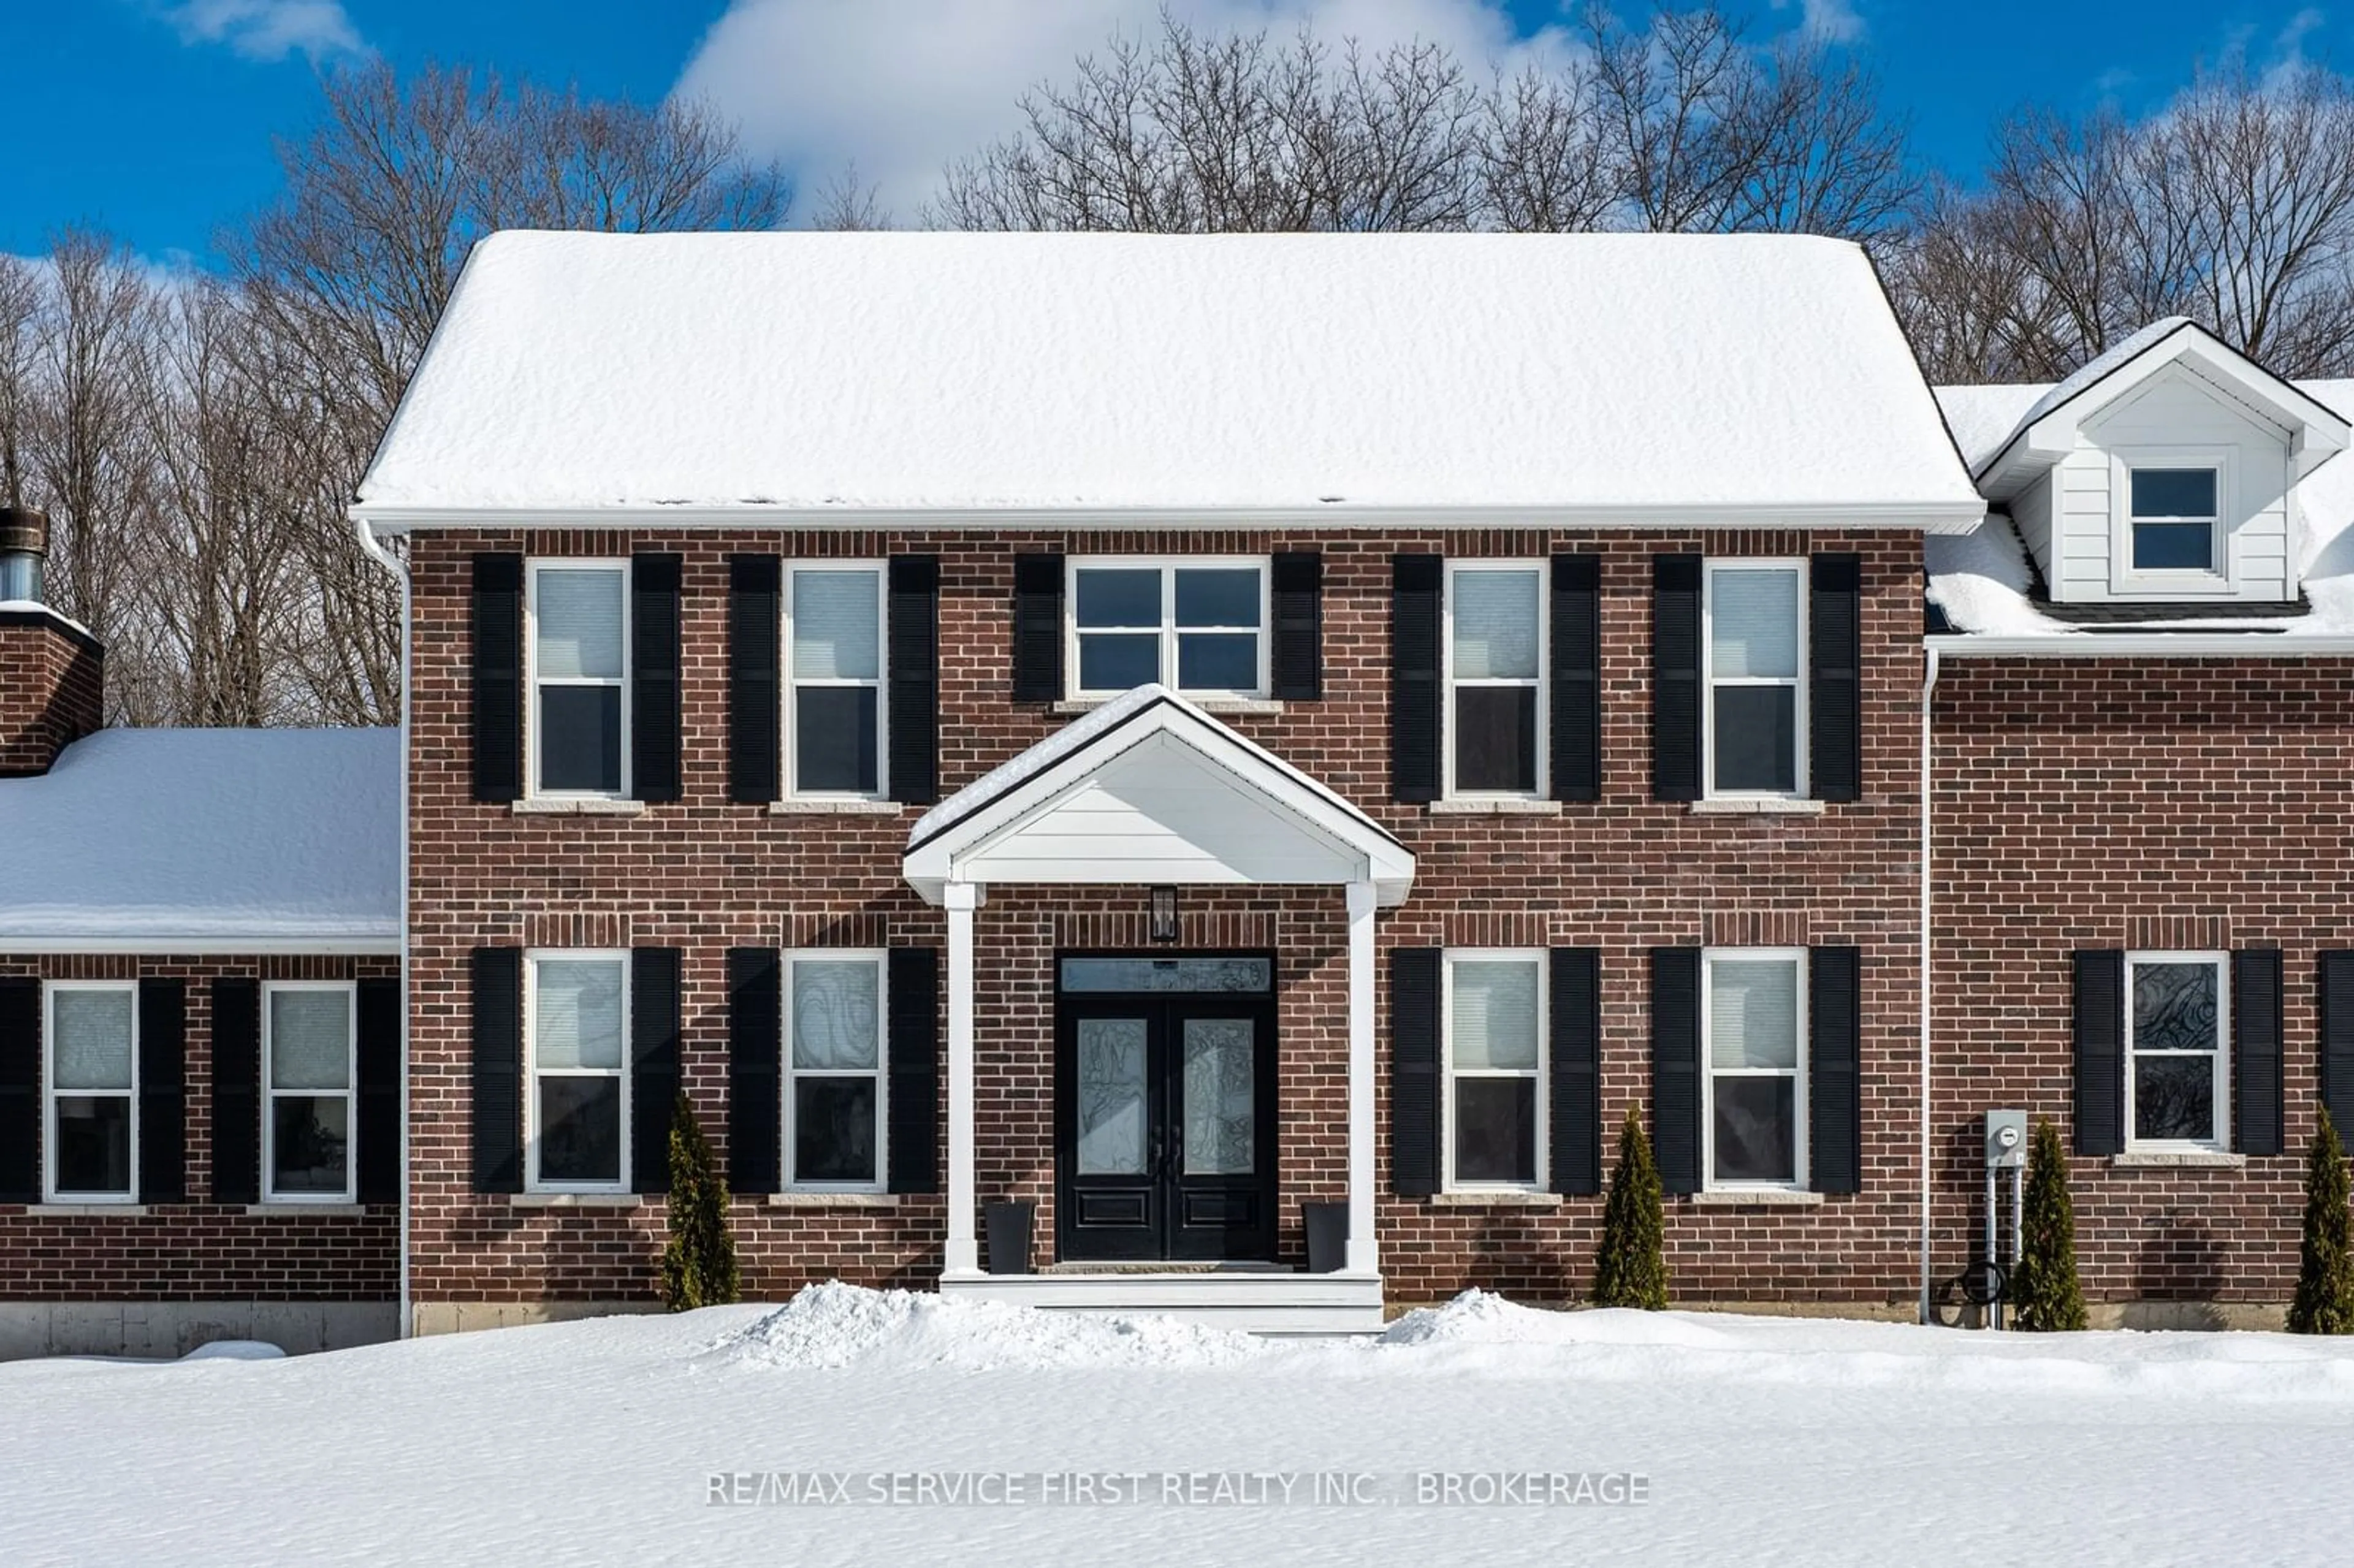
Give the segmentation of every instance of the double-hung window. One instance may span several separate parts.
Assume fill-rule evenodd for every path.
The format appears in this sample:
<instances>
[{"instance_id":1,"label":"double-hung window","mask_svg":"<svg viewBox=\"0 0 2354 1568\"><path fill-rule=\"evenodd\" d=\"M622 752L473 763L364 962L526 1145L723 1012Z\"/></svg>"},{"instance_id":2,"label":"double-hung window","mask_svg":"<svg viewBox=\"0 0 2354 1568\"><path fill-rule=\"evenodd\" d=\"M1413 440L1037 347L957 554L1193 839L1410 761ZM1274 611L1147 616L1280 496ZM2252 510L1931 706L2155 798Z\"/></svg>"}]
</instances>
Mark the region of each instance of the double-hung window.
<instances>
[{"instance_id":1,"label":"double-hung window","mask_svg":"<svg viewBox=\"0 0 2354 1568\"><path fill-rule=\"evenodd\" d=\"M2178 574L2220 578L2225 568L2220 525L2221 470L2219 466L2126 466L2129 565L2132 574L2163 577Z\"/></svg>"},{"instance_id":2,"label":"double-hung window","mask_svg":"<svg viewBox=\"0 0 2354 1568\"><path fill-rule=\"evenodd\" d=\"M546 1191L626 1192L630 1086L627 1038L629 959L626 952L553 950L530 953L526 966L527 1187Z\"/></svg>"},{"instance_id":3,"label":"double-hung window","mask_svg":"<svg viewBox=\"0 0 2354 1568\"><path fill-rule=\"evenodd\" d=\"M137 1194L137 1012L135 986L128 982L51 981L46 989L48 1103L47 1196L60 1202L130 1202Z\"/></svg>"},{"instance_id":4,"label":"double-hung window","mask_svg":"<svg viewBox=\"0 0 2354 1568\"><path fill-rule=\"evenodd\" d=\"M350 1202L354 1196L352 1146L355 1072L353 987L347 982L273 982L267 987L264 1011L266 1198L270 1201Z\"/></svg>"},{"instance_id":5,"label":"double-hung window","mask_svg":"<svg viewBox=\"0 0 2354 1568\"><path fill-rule=\"evenodd\" d=\"M1806 952L1801 949L1710 949L1703 953L1702 1124L1706 1131L1706 1186L1798 1188L1808 1169L1806 1068Z\"/></svg>"},{"instance_id":6,"label":"double-hung window","mask_svg":"<svg viewBox=\"0 0 2354 1568\"><path fill-rule=\"evenodd\" d=\"M2131 952L2126 958L2128 998L2125 1089L2129 1116L2129 1147L2223 1150L2230 1080L2225 1020L2226 955L2218 953Z\"/></svg>"},{"instance_id":7,"label":"double-hung window","mask_svg":"<svg viewBox=\"0 0 2354 1568\"><path fill-rule=\"evenodd\" d=\"M1718 796L1798 797L1807 789L1804 746L1806 729L1804 659L1807 565L1800 561L1709 560L1704 590L1704 754L1709 794Z\"/></svg>"},{"instance_id":8,"label":"double-hung window","mask_svg":"<svg viewBox=\"0 0 2354 1568\"><path fill-rule=\"evenodd\" d=\"M885 1055L885 955L876 951L811 951L787 954L787 1078L784 1108L787 1183L794 1189L879 1192L884 1178Z\"/></svg>"},{"instance_id":9,"label":"double-hung window","mask_svg":"<svg viewBox=\"0 0 2354 1568\"><path fill-rule=\"evenodd\" d=\"M530 792L536 796L625 798L628 792L628 568L625 561L533 561L529 571L530 675Z\"/></svg>"},{"instance_id":10,"label":"double-hung window","mask_svg":"<svg viewBox=\"0 0 2354 1568\"><path fill-rule=\"evenodd\" d=\"M1082 698L1108 697L1142 684L1158 683L1190 696L1249 699L1266 696L1268 684L1268 569L1264 560L1199 559L1152 561L1074 557L1070 567L1073 696Z\"/></svg>"},{"instance_id":11,"label":"double-hung window","mask_svg":"<svg viewBox=\"0 0 2354 1568\"><path fill-rule=\"evenodd\" d=\"M879 798L883 773L883 616L885 572L879 564L791 565L786 598L790 673L787 685L788 793L797 797Z\"/></svg>"},{"instance_id":12,"label":"double-hung window","mask_svg":"<svg viewBox=\"0 0 2354 1568\"><path fill-rule=\"evenodd\" d=\"M1543 1092L1545 1022L1545 953L1541 950L1451 950L1445 956L1443 1003L1447 1118L1445 1184L1451 1189L1538 1189L1543 1181L1545 1096Z\"/></svg>"},{"instance_id":13,"label":"double-hung window","mask_svg":"<svg viewBox=\"0 0 2354 1568\"><path fill-rule=\"evenodd\" d=\"M1448 562L1446 601L1447 795L1533 797L1543 793L1545 632L1540 566L1529 563Z\"/></svg>"}]
</instances>

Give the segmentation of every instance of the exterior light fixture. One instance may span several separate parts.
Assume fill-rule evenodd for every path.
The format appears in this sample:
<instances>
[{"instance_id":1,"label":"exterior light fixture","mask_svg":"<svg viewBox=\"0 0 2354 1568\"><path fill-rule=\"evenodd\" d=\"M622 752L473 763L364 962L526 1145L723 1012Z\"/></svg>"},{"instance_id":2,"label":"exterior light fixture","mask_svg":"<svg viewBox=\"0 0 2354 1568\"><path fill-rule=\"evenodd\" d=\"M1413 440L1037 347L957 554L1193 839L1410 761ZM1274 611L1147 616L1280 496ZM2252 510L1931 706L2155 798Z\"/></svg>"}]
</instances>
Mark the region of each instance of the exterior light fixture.
<instances>
[{"instance_id":1,"label":"exterior light fixture","mask_svg":"<svg viewBox=\"0 0 2354 1568\"><path fill-rule=\"evenodd\" d=\"M1150 892L1150 937L1153 942L1176 942L1179 938L1178 890L1173 886L1154 886Z\"/></svg>"}]
</instances>

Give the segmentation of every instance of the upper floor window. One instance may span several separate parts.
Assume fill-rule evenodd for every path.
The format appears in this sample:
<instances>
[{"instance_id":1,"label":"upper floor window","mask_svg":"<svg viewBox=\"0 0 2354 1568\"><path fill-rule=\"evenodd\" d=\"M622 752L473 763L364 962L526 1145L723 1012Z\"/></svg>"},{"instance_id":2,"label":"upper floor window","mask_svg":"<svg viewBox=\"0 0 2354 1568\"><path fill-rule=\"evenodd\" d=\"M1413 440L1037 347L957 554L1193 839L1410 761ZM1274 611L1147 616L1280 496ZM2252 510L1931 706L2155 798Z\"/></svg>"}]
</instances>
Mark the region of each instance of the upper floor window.
<instances>
[{"instance_id":1,"label":"upper floor window","mask_svg":"<svg viewBox=\"0 0 2354 1568\"><path fill-rule=\"evenodd\" d=\"M2223 568L2220 546L2219 470L2213 467L2135 467L2127 470L2131 569L2137 573L2190 572L2220 575Z\"/></svg>"},{"instance_id":2,"label":"upper floor window","mask_svg":"<svg viewBox=\"0 0 2354 1568\"><path fill-rule=\"evenodd\" d=\"M2227 1039L2224 1028L2225 954L2136 952L2126 954L2127 1025L2125 1085L2129 1146L2226 1148L2225 1117L2230 1084Z\"/></svg>"},{"instance_id":3,"label":"upper floor window","mask_svg":"<svg viewBox=\"0 0 2354 1568\"><path fill-rule=\"evenodd\" d=\"M1139 685L1158 683L1191 696L1262 698L1268 689L1267 569L1263 561L1198 558L1165 561L1074 558L1070 567L1074 697L1112 696Z\"/></svg>"},{"instance_id":4,"label":"upper floor window","mask_svg":"<svg viewBox=\"0 0 2354 1568\"><path fill-rule=\"evenodd\" d=\"M1703 749L1708 794L1798 797L1807 789L1802 739L1806 732L1804 662L1806 562L1708 561L1704 579Z\"/></svg>"},{"instance_id":5,"label":"upper floor window","mask_svg":"<svg viewBox=\"0 0 2354 1568\"><path fill-rule=\"evenodd\" d=\"M1448 796L1536 796L1543 792L1544 701L1543 695L1546 630L1542 606L1543 568L1528 562L1447 562L1446 607L1447 789Z\"/></svg>"},{"instance_id":6,"label":"upper floor window","mask_svg":"<svg viewBox=\"0 0 2354 1568\"><path fill-rule=\"evenodd\" d=\"M1446 954L1444 1006L1445 1104L1449 1107L1445 1142L1445 1184L1450 1188L1537 1189L1543 1180L1541 1150L1544 1148L1544 952L1541 950L1452 950Z\"/></svg>"},{"instance_id":7,"label":"upper floor window","mask_svg":"<svg viewBox=\"0 0 2354 1568\"><path fill-rule=\"evenodd\" d=\"M628 567L625 562L553 560L532 562L528 581L530 640L529 792L534 795L625 798L629 789L627 729Z\"/></svg>"},{"instance_id":8,"label":"upper floor window","mask_svg":"<svg viewBox=\"0 0 2354 1568\"><path fill-rule=\"evenodd\" d=\"M268 1102L263 1119L265 1197L271 1201L351 1202L354 1196L352 1146L355 1061L354 989L348 982L273 982L268 986L264 1019L265 1091Z\"/></svg>"},{"instance_id":9,"label":"upper floor window","mask_svg":"<svg viewBox=\"0 0 2354 1568\"><path fill-rule=\"evenodd\" d=\"M787 794L799 797L878 798L883 772L884 720L883 644L885 572L880 563L810 565L791 564L785 599L789 630L790 676L786 683Z\"/></svg>"},{"instance_id":10,"label":"upper floor window","mask_svg":"<svg viewBox=\"0 0 2354 1568\"><path fill-rule=\"evenodd\" d=\"M47 989L47 1193L60 1202L130 1202L137 1192L137 1012L135 986L128 982L51 981Z\"/></svg>"},{"instance_id":11,"label":"upper floor window","mask_svg":"<svg viewBox=\"0 0 2354 1568\"><path fill-rule=\"evenodd\" d=\"M1806 1068L1806 952L1798 949L1711 949L1703 954L1702 1057L1704 1184L1711 1187L1797 1187L1808 1169Z\"/></svg>"},{"instance_id":12,"label":"upper floor window","mask_svg":"<svg viewBox=\"0 0 2354 1568\"><path fill-rule=\"evenodd\" d=\"M531 953L525 967L526 1186L532 1190L626 1192L630 1082L627 1033L629 962L627 953L559 950Z\"/></svg>"},{"instance_id":13,"label":"upper floor window","mask_svg":"<svg viewBox=\"0 0 2354 1568\"><path fill-rule=\"evenodd\" d=\"M883 1129L885 1110L884 954L872 951L802 951L788 954L787 1079L784 1115L787 1184L792 1188L879 1192L884 1179Z\"/></svg>"}]
</instances>

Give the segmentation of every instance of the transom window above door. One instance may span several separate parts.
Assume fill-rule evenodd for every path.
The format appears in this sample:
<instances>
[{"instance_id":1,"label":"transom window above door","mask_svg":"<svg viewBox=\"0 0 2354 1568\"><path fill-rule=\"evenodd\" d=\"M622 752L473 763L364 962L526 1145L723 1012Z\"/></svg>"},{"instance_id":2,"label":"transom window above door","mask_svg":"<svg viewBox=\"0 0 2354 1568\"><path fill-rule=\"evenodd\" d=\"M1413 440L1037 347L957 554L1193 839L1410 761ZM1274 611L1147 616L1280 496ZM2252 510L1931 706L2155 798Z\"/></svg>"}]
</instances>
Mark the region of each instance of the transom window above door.
<instances>
[{"instance_id":1,"label":"transom window above door","mask_svg":"<svg viewBox=\"0 0 2354 1568\"><path fill-rule=\"evenodd\" d=\"M1110 696L1154 682L1192 696L1260 698L1267 693L1267 569L1265 561L1203 558L1182 561L1074 559L1070 566L1073 696L1082 698Z\"/></svg>"}]
</instances>

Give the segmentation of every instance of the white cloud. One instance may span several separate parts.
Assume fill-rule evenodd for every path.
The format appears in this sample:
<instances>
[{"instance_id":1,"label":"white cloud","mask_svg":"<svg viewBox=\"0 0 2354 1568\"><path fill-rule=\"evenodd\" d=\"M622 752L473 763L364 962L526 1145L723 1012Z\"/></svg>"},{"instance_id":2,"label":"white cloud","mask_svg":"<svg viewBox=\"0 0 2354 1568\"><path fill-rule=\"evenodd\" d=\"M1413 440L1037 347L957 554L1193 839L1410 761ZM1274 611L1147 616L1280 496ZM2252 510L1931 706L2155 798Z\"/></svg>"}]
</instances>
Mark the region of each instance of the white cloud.
<instances>
[{"instance_id":1,"label":"white cloud","mask_svg":"<svg viewBox=\"0 0 2354 1568\"><path fill-rule=\"evenodd\" d=\"M1861 38L1865 29L1865 23L1851 0L1772 0L1773 8L1778 12L1797 5L1802 12L1801 29L1810 37L1830 43L1852 43Z\"/></svg>"},{"instance_id":2,"label":"white cloud","mask_svg":"<svg viewBox=\"0 0 2354 1568\"><path fill-rule=\"evenodd\" d=\"M314 60L332 56L365 54L366 46L340 0L187 0L161 13L186 43L225 44L245 58L273 62L298 51Z\"/></svg>"},{"instance_id":3,"label":"white cloud","mask_svg":"<svg viewBox=\"0 0 2354 1568\"><path fill-rule=\"evenodd\" d=\"M1143 38L1157 31L1161 0L735 0L689 60L675 91L704 100L741 125L749 146L779 158L802 176L804 213L819 187L852 162L899 222L908 223L936 190L943 166L1019 128L1018 99L1039 81L1066 79L1078 55L1099 51L1115 31ZM1179 21L1211 31L1265 28L1283 37L1311 18L1320 37L1333 44L1352 36L1371 48L1415 37L1444 43L1474 65L1504 64L1566 46L1557 29L1522 39L1499 0L1170 0L1169 10Z\"/></svg>"}]
</instances>

